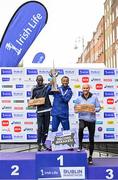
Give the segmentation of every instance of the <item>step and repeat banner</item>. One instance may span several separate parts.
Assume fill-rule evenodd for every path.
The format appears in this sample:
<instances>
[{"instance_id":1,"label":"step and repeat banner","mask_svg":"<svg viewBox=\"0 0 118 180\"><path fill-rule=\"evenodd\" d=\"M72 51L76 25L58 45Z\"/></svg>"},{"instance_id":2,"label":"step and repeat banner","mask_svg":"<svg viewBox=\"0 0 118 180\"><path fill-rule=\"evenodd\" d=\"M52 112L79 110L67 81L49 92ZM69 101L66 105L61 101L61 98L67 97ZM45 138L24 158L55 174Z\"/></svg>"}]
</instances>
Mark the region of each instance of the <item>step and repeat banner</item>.
<instances>
[{"instance_id":1,"label":"step and repeat banner","mask_svg":"<svg viewBox=\"0 0 118 180\"><path fill-rule=\"evenodd\" d=\"M0 128L0 142L37 142L37 137L36 108L28 108L27 103L30 98L31 94L31 89L36 83L36 78L39 74L43 75L45 84L50 81L49 71L51 70L47 68L42 69L38 68L0 68L0 97L1 95L0 102L1 113ZM69 103L69 107L70 115L69 113L70 124L71 128L78 128L78 115L74 113L74 103L76 99L82 92L81 88L82 88L83 83L89 83L91 86L91 92L96 95L99 99L101 106L101 111L97 115L96 127L95 142L118 142L118 69L87 69L57 68L59 73L57 80L58 84L61 85L60 79L65 75L70 78L70 86L73 91L73 96ZM84 131L84 142L88 141L88 131L86 128ZM49 137L51 134L51 122L50 124ZM54 97L50 96L52 102Z\"/></svg>"}]
</instances>

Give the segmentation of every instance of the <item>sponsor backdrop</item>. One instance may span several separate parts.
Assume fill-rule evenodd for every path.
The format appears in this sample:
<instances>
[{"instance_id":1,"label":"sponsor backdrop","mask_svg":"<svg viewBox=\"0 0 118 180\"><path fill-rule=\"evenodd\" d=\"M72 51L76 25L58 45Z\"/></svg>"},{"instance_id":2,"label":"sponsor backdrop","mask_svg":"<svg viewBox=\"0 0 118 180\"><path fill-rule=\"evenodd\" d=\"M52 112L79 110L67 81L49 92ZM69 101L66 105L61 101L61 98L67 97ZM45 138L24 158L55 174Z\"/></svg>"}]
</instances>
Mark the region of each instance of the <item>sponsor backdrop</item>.
<instances>
[{"instance_id":1,"label":"sponsor backdrop","mask_svg":"<svg viewBox=\"0 0 118 180\"><path fill-rule=\"evenodd\" d=\"M1 76L0 77L0 97L1 95L0 104L1 111L0 132L0 142L36 142L37 137L36 132L37 128L36 117L36 109L30 108L27 107L27 102L30 97L31 93L31 89L36 83L35 79L38 74L42 74L46 82L50 82L50 77L48 74L50 69L30 68L1 68L0 71ZM58 68L59 74L57 81L60 86L60 80L63 75L69 76L70 80L70 85L73 91L73 96L69 104L70 106L70 122L71 128L78 128L78 115L74 113L74 105L75 99L82 93L81 88L83 83L90 83L91 87L91 91L99 98L101 105L102 109L97 115L96 127L95 142L118 142L118 130L117 126L118 122L118 69L76 69L68 68L64 69L60 68L59 70ZM88 141L88 132L85 128L84 135L84 141ZM50 130L49 136L52 134ZM50 124L50 129L51 131L51 122ZM50 97L52 102L53 98Z\"/></svg>"}]
</instances>

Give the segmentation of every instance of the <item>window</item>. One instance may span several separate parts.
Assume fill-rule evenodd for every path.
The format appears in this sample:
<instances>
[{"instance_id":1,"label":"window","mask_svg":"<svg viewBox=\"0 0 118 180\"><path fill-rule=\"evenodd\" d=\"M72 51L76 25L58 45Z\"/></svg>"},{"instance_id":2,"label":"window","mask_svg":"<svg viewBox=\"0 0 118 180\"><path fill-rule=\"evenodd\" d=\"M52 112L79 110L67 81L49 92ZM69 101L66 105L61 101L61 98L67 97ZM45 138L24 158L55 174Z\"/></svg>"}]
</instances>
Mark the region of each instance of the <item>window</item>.
<instances>
[{"instance_id":1,"label":"window","mask_svg":"<svg viewBox=\"0 0 118 180\"><path fill-rule=\"evenodd\" d=\"M111 25L112 22L112 17L111 13L109 19Z\"/></svg>"},{"instance_id":2,"label":"window","mask_svg":"<svg viewBox=\"0 0 118 180\"><path fill-rule=\"evenodd\" d=\"M107 25L106 20L105 22L105 31L107 27Z\"/></svg>"},{"instance_id":3,"label":"window","mask_svg":"<svg viewBox=\"0 0 118 180\"><path fill-rule=\"evenodd\" d=\"M110 66L112 69L114 65L113 64L112 58L110 56Z\"/></svg>"},{"instance_id":4,"label":"window","mask_svg":"<svg viewBox=\"0 0 118 180\"><path fill-rule=\"evenodd\" d=\"M112 4L112 0L109 0L109 2L110 8Z\"/></svg>"},{"instance_id":5,"label":"window","mask_svg":"<svg viewBox=\"0 0 118 180\"><path fill-rule=\"evenodd\" d=\"M116 27L116 40L118 40L118 24Z\"/></svg>"},{"instance_id":6,"label":"window","mask_svg":"<svg viewBox=\"0 0 118 180\"><path fill-rule=\"evenodd\" d=\"M112 33L110 33L110 45L112 45Z\"/></svg>"},{"instance_id":7,"label":"window","mask_svg":"<svg viewBox=\"0 0 118 180\"><path fill-rule=\"evenodd\" d=\"M110 45L110 34L107 39L108 45L108 49Z\"/></svg>"},{"instance_id":8,"label":"window","mask_svg":"<svg viewBox=\"0 0 118 180\"><path fill-rule=\"evenodd\" d=\"M118 68L118 61L117 63L118 59L118 49L116 49L116 68Z\"/></svg>"},{"instance_id":9,"label":"window","mask_svg":"<svg viewBox=\"0 0 118 180\"><path fill-rule=\"evenodd\" d=\"M112 22L114 22L114 11L112 14Z\"/></svg>"},{"instance_id":10,"label":"window","mask_svg":"<svg viewBox=\"0 0 118 180\"><path fill-rule=\"evenodd\" d=\"M115 35L114 28L112 32L113 34L112 33L113 40L113 44L115 40Z\"/></svg>"},{"instance_id":11,"label":"window","mask_svg":"<svg viewBox=\"0 0 118 180\"><path fill-rule=\"evenodd\" d=\"M116 8L116 19L118 16L118 5Z\"/></svg>"},{"instance_id":12,"label":"window","mask_svg":"<svg viewBox=\"0 0 118 180\"><path fill-rule=\"evenodd\" d=\"M115 59L115 54L113 54L113 68L116 68Z\"/></svg>"}]
</instances>

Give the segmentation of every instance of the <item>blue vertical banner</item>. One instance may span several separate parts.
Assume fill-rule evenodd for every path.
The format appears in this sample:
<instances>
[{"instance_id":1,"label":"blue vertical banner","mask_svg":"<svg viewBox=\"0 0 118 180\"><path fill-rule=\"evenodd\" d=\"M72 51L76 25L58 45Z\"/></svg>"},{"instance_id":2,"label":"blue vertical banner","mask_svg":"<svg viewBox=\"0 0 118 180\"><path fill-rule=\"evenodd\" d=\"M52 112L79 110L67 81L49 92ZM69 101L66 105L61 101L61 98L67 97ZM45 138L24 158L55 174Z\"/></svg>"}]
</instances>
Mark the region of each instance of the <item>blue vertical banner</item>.
<instances>
[{"instance_id":1,"label":"blue vertical banner","mask_svg":"<svg viewBox=\"0 0 118 180\"><path fill-rule=\"evenodd\" d=\"M43 28L47 22L48 17L48 13L47 10L44 5L39 2L35 1L29 1L31 2L27 2L21 5L14 14L10 21L2 38L0 46L0 67L14 67L18 66L19 63L24 55L27 51L31 45Z\"/></svg>"}]
</instances>

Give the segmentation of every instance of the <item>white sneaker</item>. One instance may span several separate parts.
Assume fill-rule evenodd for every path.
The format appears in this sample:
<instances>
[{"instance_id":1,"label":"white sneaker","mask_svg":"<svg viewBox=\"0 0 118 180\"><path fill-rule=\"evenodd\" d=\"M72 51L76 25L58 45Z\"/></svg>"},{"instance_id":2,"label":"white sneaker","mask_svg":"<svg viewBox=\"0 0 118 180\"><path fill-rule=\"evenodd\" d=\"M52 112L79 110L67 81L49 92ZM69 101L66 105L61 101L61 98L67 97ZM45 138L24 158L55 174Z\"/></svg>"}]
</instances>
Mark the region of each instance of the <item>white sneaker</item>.
<instances>
[{"instance_id":1,"label":"white sneaker","mask_svg":"<svg viewBox=\"0 0 118 180\"><path fill-rule=\"evenodd\" d=\"M77 152L81 152L83 150L79 148L78 147Z\"/></svg>"}]
</instances>

